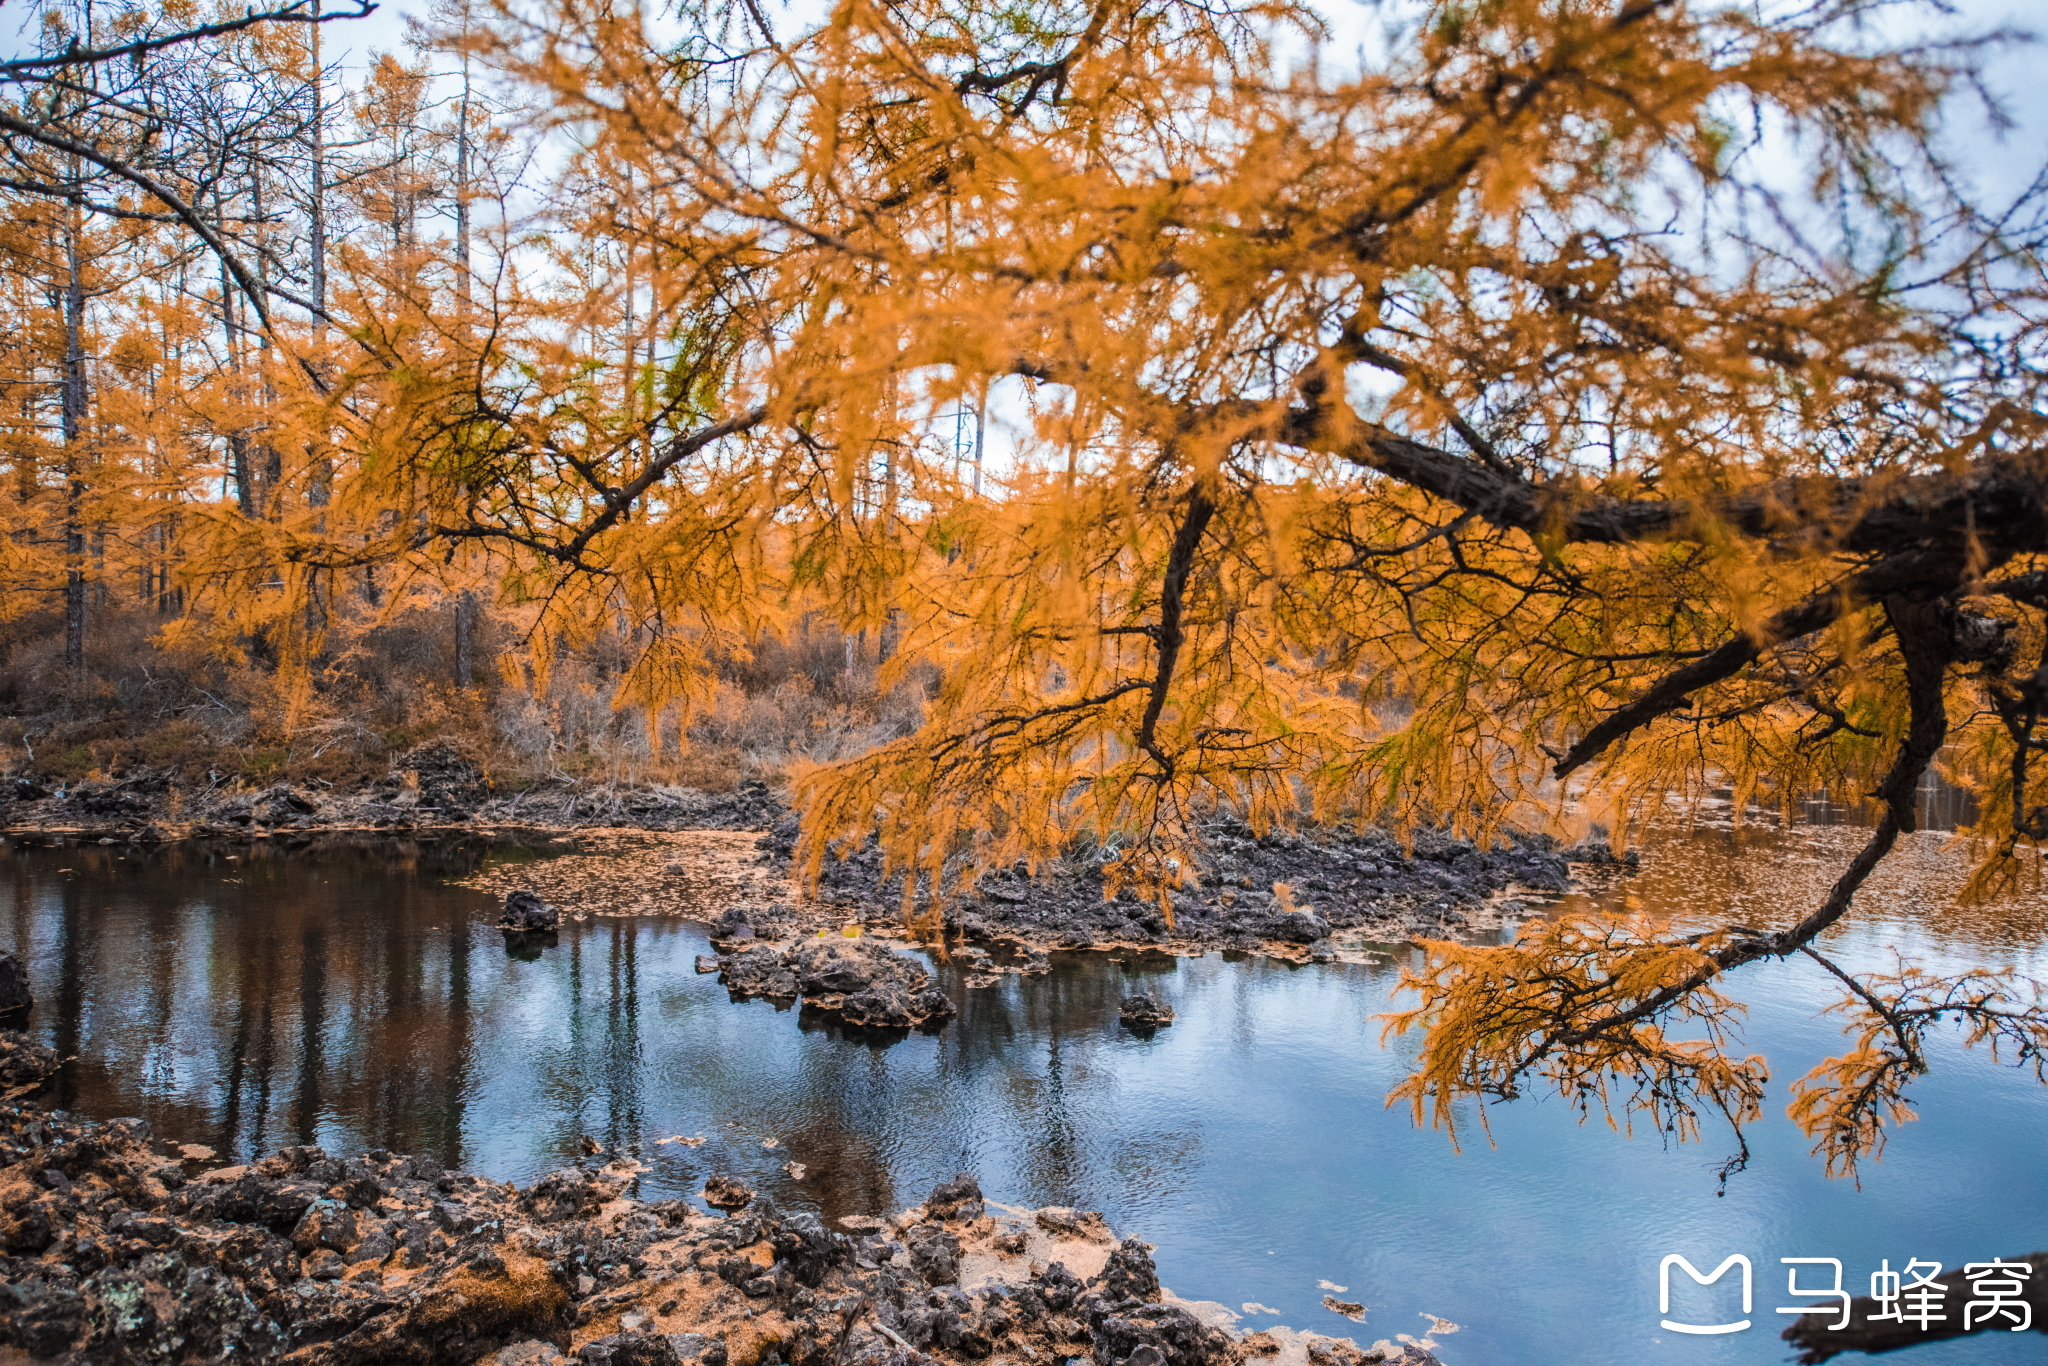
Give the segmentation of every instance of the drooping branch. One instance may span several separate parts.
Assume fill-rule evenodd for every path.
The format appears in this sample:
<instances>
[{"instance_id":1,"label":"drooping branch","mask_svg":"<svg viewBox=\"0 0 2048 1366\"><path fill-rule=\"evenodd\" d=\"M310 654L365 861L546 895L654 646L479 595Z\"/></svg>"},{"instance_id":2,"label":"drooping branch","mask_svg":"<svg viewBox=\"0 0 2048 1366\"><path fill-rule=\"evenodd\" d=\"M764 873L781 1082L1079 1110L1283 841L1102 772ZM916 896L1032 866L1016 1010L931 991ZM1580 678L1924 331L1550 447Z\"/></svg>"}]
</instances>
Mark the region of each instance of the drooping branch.
<instances>
[{"instance_id":1,"label":"drooping branch","mask_svg":"<svg viewBox=\"0 0 2048 1366\"><path fill-rule=\"evenodd\" d=\"M1218 507L1199 482L1190 492L1187 507L1170 550L1161 589L1160 619L1155 634L1157 666L1135 743L1159 764L1165 776L1172 776L1173 759L1156 744L1156 729L1166 701L1184 641L1183 621L1186 589L1200 541Z\"/></svg>"},{"instance_id":2,"label":"drooping branch","mask_svg":"<svg viewBox=\"0 0 2048 1366\"><path fill-rule=\"evenodd\" d=\"M1917 829L1917 786L1946 738L1948 725L1942 681L1950 658L1950 636L1938 599L1896 596L1886 600L1885 607L1904 659L1909 717L1908 733L1885 779L1875 794L1883 804L1883 812L1865 845L1837 879L1821 906L1790 928L1774 933L1742 934L1717 950L1694 972L1628 1006L1543 1040L1515 1072L1520 1073L1557 1049L1583 1046L1600 1036L1651 1018L1727 971L1767 957L1781 957L1798 951L1846 914L1858 890L1901 835Z\"/></svg>"}]
</instances>

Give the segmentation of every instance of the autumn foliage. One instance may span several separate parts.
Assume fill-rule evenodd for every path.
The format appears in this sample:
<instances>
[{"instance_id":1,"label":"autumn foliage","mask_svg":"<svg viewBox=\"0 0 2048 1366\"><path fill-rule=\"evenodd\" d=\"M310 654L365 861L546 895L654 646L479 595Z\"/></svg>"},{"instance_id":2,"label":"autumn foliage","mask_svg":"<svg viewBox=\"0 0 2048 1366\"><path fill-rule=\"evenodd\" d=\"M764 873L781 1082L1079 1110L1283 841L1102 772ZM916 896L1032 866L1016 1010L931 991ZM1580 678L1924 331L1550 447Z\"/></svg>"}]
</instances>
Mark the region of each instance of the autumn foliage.
<instances>
[{"instance_id":1,"label":"autumn foliage","mask_svg":"<svg viewBox=\"0 0 2048 1366\"><path fill-rule=\"evenodd\" d=\"M51 440L49 387L16 389L9 582L53 594L123 571L180 597L164 630L266 658L294 706L317 714L335 637L376 572L483 605L516 627L496 665L524 690L603 634L629 647L607 696L679 744L722 663L813 620L877 644L885 679L923 692L915 729L795 776L812 869L836 842L879 836L915 911L968 888L976 870L1050 858L1083 837L1107 852L1112 887L1160 897L1201 870L1200 821L1227 806L1262 828L1307 820L1445 827L1480 839L1600 817L1614 829L1721 788L1768 809L1817 793L1878 804L1871 841L1822 905L1710 932L1564 918L1501 948L1439 945L1396 1029L1423 1031L1420 1069L1402 1091L1425 1119L1535 1084L1690 1138L1702 1113L1753 1119L1767 1071L1735 1052L1727 973L1816 947L1913 816L1913 790L1932 765L1979 796L1980 896L2031 875L2048 808L2035 728L2048 698L2039 199L1975 200L1936 136L1972 86L1973 42L1885 43L1860 0L1781 10L1698 9L1670 0L1486 0L1393 11L1374 53L1354 63L1305 6L844 0L809 28L759 12L555 1L448 12L436 31L438 80L388 59L356 95L348 176L292 182L276 149L242 148L231 192L172 157L216 243L134 184L52 195L90 179L52 138L21 143L6 267L24 373L63 376L63 283L92 292L93 383L78 432ZM1880 1144L1933 1021L1950 1018L2038 1066L2047 1036L2035 987L1982 974L1940 984L1910 970L1845 984L1855 1046L1802 1081L1793 1112L1841 1171ZM250 88L320 89L309 25L245 35ZM45 131L98 117L29 72L15 91ZM325 103L306 97L295 149L330 136ZM79 132L138 157L113 113ZM966 413L1003 431L1000 449L957 439Z\"/></svg>"}]
</instances>

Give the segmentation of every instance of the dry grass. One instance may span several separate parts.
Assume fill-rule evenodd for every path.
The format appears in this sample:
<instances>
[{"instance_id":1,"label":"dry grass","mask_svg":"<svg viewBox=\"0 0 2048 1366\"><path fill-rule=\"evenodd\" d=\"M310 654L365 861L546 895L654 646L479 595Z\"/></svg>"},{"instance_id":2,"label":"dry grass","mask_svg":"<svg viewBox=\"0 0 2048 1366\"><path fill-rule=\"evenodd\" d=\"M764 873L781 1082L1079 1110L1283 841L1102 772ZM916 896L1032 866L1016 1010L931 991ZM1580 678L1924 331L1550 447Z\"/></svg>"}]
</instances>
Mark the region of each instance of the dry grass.
<instances>
[{"instance_id":1,"label":"dry grass","mask_svg":"<svg viewBox=\"0 0 2048 1366\"><path fill-rule=\"evenodd\" d=\"M286 780L349 787L384 773L391 755L432 740L456 741L509 789L564 778L629 786L668 785L724 792L754 777L776 784L793 763L843 758L913 730L922 718L925 688L916 684L880 691L874 642L815 625L762 642L721 664L708 701L684 722L672 707L652 727L641 709L612 706L625 642L609 636L557 661L544 689L528 690L481 666L518 642L518 621L486 612L475 637L479 675L467 688L456 685L451 600L430 598L335 627L306 687L287 688L261 651L245 648L223 654L166 636L173 620L145 607L103 604L91 618L85 670L76 678L64 668L61 616L41 609L0 622L0 772L64 781L150 772L177 784L229 786Z\"/></svg>"}]
</instances>

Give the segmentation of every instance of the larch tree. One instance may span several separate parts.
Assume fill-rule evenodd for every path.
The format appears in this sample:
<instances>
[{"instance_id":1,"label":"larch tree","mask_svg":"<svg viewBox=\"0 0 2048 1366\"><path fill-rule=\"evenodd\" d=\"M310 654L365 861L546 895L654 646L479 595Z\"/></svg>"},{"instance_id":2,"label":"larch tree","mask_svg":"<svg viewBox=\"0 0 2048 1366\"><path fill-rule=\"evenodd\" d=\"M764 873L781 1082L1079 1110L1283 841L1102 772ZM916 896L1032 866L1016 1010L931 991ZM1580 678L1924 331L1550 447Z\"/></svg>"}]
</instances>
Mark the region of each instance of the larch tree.
<instances>
[{"instance_id":1,"label":"larch tree","mask_svg":"<svg viewBox=\"0 0 2048 1366\"><path fill-rule=\"evenodd\" d=\"M811 869L835 842L878 835L914 906L957 893L981 869L1048 857L1085 835L1106 851L1111 891L1170 897L1202 865L1198 822L1226 806L1263 828L1304 819L1439 825L1485 839L1550 823L1571 802L1626 820L1725 784L1745 806L1820 792L1878 803L1876 827L1826 899L1775 924L1668 928L1575 916L1539 923L1509 947L1436 946L1395 1029L1422 1033L1419 1068L1400 1093L1441 1124L1464 1097L1511 1097L1534 1085L1688 1138L1705 1112L1741 1126L1758 1114L1766 1064L1732 1051L1731 973L1815 947L1915 815L1914 790L1933 765L1979 794L1980 896L2032 875L2048 812L2037 725L2046 701L2039 195L1974 203L1936 135L1974 80L1971 42L1883 43L1862 0L1753 11L1652 0L1490 0L1421 6L1357 75L1326 74L1314 12L1282 2L1223 9L1158 0L992 6L847 0L811 31L778 35L760 11L686 15L687 39L630 8L557 0L536 13L505 5L475 50L529 88L573 143L646 287L717 364L664 391L651 444L640 416L603 431L563 393L545 417L489 421L492 477L436 533L498 546L525 592L590 610L589 583L644 624L639 698L684 688L704 638L747 628L748 601L821 599L851 628L891 632L893 669L930 668L939 680L919 732L800 779ZM1877 1150L1940 1019L2040 1070L2048 1025L2037 986L1987 972L1942 980L1914 970L1847 980L1855 1046L1799 1082L1793 1111L1836 1171ZM935 416L996 389L1030 410L1013 469L978 496L934 432ZM526 480L539 459L567 481L541 503Z\"/></svg>"},{"instance_id":2,"label":"larch tree","mask_svg":"<svg viewBox=\"0 0 2048 1366\"><path fill-rule=\"evenodd\" d=\"M1436 944L1397 1029L1421 1033L1419 1068L1400 1092L1426 1120L1534 1087L1689 1138L1704 1113L1753 1120L1768 1072L1735 1050L1731 973L1820 948L1914 816L1917 783L1934 766L1979 795L1980 897L2033 875L2048 819L2038 720L2048 701L2048 464L2041 449L2041 197L1977 203L1938 137L1974 84L1977 42L1886 43L1868 0L1744 12L1658 0L1491 0L1418 6L1359 70L1332 74L1315 12L1286 0L1223 9L1176 0L844 1L812 29L784 33L756 6L643 13L608 0L465 6L448 48L519 90L544 176L500 125L429 137L427 77L392 59L356 98L357 147L302 119L288 137L326 167L295 218L332 249L306 267L274 249L276 176L216 177L203 201L140 183L104 148L96 164L222 261L219 372L206 440L261 431L251 495L182 511L180 582L215 638L261 641L285 680L311 675L341 574L488 586L526 633L499 665L536 689L564 651L606 633L631 647L608 685L655 730L702 698L715 663L812 611L885 643L885 677L933 679L917 732L798 775L810 869L837 843L878 837L916 915L970 888L975 873L1091 844L1115 894L1171 899L1203 866L1201 823L1228 808L1260 828L1334 820L1504 839L1587 808L1615 827L1726 786L1742 805L1872 796L1877 824L1826 899L1767 926L1556 917L1503 947ZM1837 1172L1878 1150L1940 1020L2041 1068L2048 1010L2034 984L1984 971L1945 979L1914 969L1844 981L1854 1045L1798 1084L1793 1111ZM1022 411L1013 460L970 470L942 437L944 413ZM14 191L68 206L46 129ZM320 325L294 333L261 302L305 304L310 277ZM238 372L235 339L273 349Z\"/></svg>"}]
</instances>

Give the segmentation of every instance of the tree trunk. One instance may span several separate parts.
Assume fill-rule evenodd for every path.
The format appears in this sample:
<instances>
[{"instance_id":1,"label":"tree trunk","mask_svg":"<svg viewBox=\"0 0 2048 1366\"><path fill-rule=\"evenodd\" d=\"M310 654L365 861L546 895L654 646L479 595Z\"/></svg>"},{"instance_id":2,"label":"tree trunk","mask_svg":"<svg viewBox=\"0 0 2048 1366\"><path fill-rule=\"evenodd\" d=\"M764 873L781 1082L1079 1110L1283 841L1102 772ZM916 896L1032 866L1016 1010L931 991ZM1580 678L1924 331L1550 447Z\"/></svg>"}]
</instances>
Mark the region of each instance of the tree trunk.
<instances>
[{"instance_id":1,"label":"tree trunk","mask_svg":"<svg viewBox=\"0 0 2048 1366\"><path fill-rule=\"evenodd\" d=\"M455 596L455 681L459 687L468 688L473 684L474 642L475 623L478 613L478 597L474 591L464 590Z\"/></svg>"},{"instance_id":2,"label":"tree trunk","mask_svg":"<svg viewBox=\"0 0 2048 1366\"><path fill-rule=\"evenodd\" d=\"M86 538L83 516L88 487L85 481L87 392L83 336L84 290L80 257L81 211L75 204L67 215L65 239L67 271L63 310L65 339L62 385L61 421L66 479L64 538L66 563L65 606L65 662L74 689L83 682L87 603Z\"/></svg>"}]
</instances>

